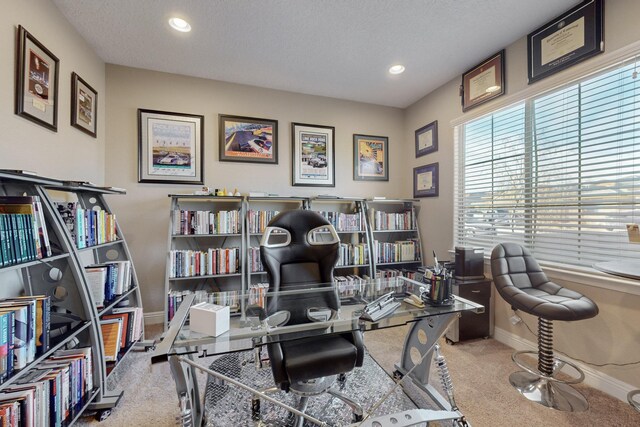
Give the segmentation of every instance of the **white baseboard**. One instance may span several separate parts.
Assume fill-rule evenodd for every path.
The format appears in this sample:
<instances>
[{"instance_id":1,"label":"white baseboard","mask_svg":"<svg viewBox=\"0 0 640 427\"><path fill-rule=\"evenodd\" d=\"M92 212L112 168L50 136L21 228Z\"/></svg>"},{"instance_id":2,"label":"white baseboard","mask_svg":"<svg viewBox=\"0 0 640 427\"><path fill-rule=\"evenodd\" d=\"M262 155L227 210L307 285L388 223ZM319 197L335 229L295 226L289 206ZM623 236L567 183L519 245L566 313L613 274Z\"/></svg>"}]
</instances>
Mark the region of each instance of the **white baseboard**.
<instances>
[{"instance_id":1,"label":"white baseboard","mask_svg":"<svg viewBox=\"0 0 640 427\"><path fill-rule=\"evenodd\" d=\"M144 319L145 325L162 324L164 321L164 312L162 311L158 311L156 312L145 312L144 315Z\"/></svg>"},{"instance_id":2,"label":"white baseboard","mask_svg":"<svg viewBox=\"0 0 640 427\"><path fill-rule=\"evenodd\" d=\"M597 370L593 367L574 360L564 355L558 355L562 358L575 364L581 368L585 375L585 384L610 395L626 403L627 401L627 394L632 390L637 388L621 381ZM530 350L537 351L537 344L505 330L495 327L493 338L502 343L519 351L524 350Z\"/></svg>"}]
</instances>

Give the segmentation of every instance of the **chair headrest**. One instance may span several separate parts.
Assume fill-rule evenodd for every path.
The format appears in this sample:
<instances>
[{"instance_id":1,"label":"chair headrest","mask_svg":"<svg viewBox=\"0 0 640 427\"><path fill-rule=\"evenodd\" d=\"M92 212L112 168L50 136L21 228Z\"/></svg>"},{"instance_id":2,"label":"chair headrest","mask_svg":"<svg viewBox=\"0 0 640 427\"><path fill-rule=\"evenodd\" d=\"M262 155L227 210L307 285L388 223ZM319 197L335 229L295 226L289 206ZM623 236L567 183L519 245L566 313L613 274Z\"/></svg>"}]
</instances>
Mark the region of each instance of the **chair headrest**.
<instances>
[{"instance_id":1,"label":"chair headrest","mask_svg":"<svg viewBox=\"0 0 640 427\"><path fill-rule=\"evenodd\" d=\"M320 227L332 227L326 219L316 212L307 210L292 210L283 212L275 216L267 225L271 228L277 228L285 230L290 236L290 244L309 244L308 237L309 232Z\"/></svg>"}]
</instances>

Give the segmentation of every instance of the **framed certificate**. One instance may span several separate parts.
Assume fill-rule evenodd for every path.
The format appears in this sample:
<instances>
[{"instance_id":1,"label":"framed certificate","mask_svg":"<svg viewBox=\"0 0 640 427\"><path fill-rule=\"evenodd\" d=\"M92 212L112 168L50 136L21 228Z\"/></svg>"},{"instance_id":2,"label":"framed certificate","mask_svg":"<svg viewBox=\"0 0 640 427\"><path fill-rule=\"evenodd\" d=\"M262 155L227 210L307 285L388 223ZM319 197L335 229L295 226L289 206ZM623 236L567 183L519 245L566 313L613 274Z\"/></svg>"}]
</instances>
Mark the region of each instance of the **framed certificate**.
<instances>
[{"instance_id":1,"label":"framed certificate","mask_svg":"<svg viewBox=\"0 0 640 427\"><path fill-rule=\"evenodd\" d=\"M465 112L474 107L489 101L498 97L505 93L505 51L503 50L488 58L466 72L462 76L461 94L462 100L462 110Z\"/></svg>"},{"instance_id":2,"label":"framed certificate","mask_svg":"<svg viewBox=\"0 0 640 427\"><path fill-rule=\"evenodd\" d=\"M414 198L425 197L437 197L439 194L439 164L437 163L430 164L414 168L414 177L413 182L414 192Z\"/></svg>"},{"instance_id":3,"label":"framed certificate","mask_svg":"<svg viewBox=\"0 0 640 427\"><path fill-rule=\"evenodd\" d=\"M528 84L535 82L604 51L603 27L603 0L587 0L534 31L527 36L528 56Z\"/></svg>"}]
</instances>

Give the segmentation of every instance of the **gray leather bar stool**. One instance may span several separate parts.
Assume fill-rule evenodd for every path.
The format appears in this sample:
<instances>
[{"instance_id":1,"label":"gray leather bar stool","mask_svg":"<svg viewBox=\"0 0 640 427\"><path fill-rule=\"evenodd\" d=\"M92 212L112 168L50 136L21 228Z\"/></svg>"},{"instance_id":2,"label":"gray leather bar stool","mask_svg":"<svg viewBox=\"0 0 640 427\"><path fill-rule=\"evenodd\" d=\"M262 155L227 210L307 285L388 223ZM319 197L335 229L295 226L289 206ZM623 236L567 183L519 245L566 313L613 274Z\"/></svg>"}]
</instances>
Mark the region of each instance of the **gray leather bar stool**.
<instances>
[{"instance_id":1,"label":"gray leather bar stool","mask_svg":"<svg viewBox=\"0 0 640 427\"><path fill-rule=\"evenodd\" d=\"M598 314L598 307L593 301L586 297L550 281L527 249L515 243L501 243L494 248L491 255L491 267L494 284L502 297L513 308L538 317L538 361L536 370L519 359L525 353L536 354L530 351L518 351L512 354L513 361L524 370L510 375L510 383L526 398L548 407L564 411L585 411L589 406L584 396L570 385L581 382L584 378L584 372L573 363L554 357L553 348L553 320L572 321L592 318ZM570 365L579 375L568 379L557 377L564 365Z\"/></svg>"}]
</instances>

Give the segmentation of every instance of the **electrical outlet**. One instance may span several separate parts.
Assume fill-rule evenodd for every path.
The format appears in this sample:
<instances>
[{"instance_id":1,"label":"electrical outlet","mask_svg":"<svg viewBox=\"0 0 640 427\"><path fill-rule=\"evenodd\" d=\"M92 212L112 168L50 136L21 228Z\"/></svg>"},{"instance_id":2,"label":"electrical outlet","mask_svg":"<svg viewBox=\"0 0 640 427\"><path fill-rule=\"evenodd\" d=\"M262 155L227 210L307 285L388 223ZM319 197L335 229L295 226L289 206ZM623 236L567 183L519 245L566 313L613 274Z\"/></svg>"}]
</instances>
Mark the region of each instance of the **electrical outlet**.
<instances>
[{"instance_id":1,"label":"electrical outlet","mask_svg":"<svg viewBox=\"0 0 640 427\"><path fill-rule=\"evenodd\" d=\"M516 325L522 322L522 319L517 315L515 314L510 317L511 324Z\"/></svg>"}]
</instances>

